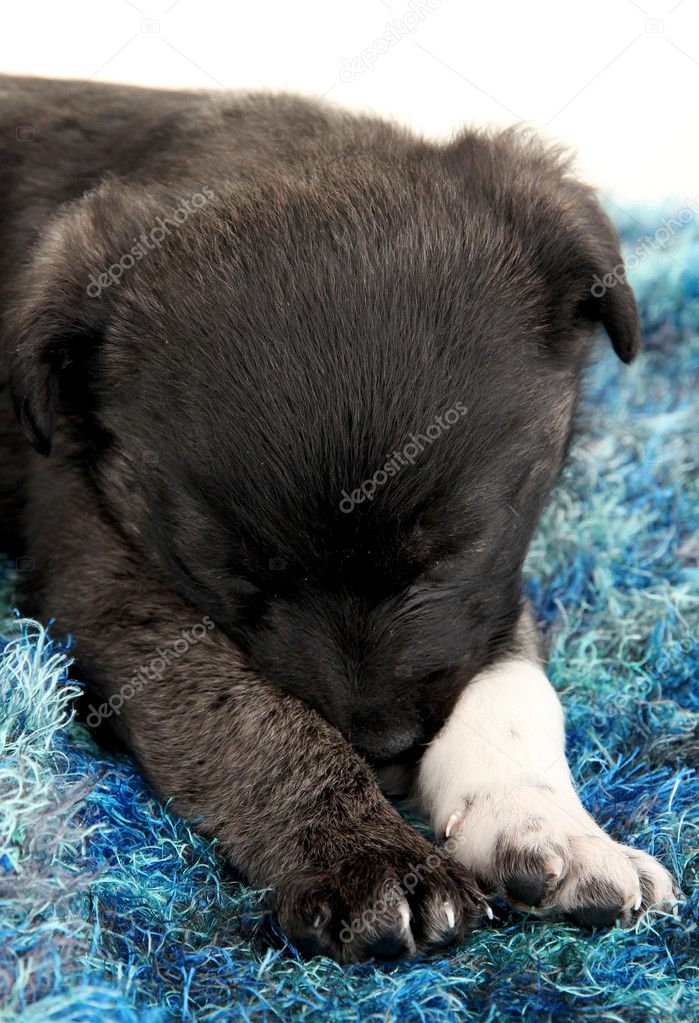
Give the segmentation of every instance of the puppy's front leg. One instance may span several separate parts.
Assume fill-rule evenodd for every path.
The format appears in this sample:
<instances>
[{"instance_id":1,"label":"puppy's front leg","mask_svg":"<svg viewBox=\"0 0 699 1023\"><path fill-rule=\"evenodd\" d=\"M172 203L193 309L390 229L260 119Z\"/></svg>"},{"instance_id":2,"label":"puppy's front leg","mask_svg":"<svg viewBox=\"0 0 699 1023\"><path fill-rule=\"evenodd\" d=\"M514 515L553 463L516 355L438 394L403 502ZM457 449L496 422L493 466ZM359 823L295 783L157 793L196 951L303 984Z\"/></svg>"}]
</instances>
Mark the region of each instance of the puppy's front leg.
<instances>
[{"instance_id":1,"label":"puppy's front leg","mask_svg":"<svg viewBox=\"0 0 699 1023\"><path fill-rule=\"evenodd\" d=\"M609 925L619 918L626 922L643 906L669 907L675 902L672 879L663 866L646 853L615 843L584 809L575 790L566 758L563 715L560 703L539 662L535 630L528 609L519 622L516 655L507 656L468 683L447 722L422 758L418 781L421 804L439 834L451 838L450 846L457 859L471 870L484 888L501 892L515 904L544 916L568 914L587 926Z\"/></svg>"}]
</instances>

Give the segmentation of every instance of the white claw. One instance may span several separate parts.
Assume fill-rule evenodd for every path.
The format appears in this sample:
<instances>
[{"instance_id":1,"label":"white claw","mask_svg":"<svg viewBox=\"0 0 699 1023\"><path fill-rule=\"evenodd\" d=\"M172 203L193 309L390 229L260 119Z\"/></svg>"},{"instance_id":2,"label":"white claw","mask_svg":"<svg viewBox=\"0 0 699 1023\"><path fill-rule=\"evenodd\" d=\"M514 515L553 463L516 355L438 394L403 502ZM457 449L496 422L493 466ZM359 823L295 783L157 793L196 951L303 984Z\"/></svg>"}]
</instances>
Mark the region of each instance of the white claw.
<instances>
[{"instance_id":1,"label":"white claw","mask_svg":"<svg viewBox=\"0 0 699 1023\"><path fill-rule=\"evenodd\" d=\"M551 880L557 880L563 872L564 866L564 860L559 856L555 855L550 857L546 864L546 869L547 877Z\"/></svg>"},{"instance_id":2,"label":"white claw","mask_svg":"<svg viewBox=\"0 0 699 1023\"><path fill-rule=\"evenodd\" d=\"M450 929L454 927L455 923L455 914L453 906L450 901L444 901L443 906L444 912L447 919L447 922Z\"/></svg>"},{"instance_id":3,"label":"white claw","mask_svg":"<svg viewBox=\"0 0 699 1023\"><path fill-rule=\"evenodd\" d=\"M637 911L641 908L642 902L642 894L639 890L639 893L633 908L635 910L633 911Z\"/></svg>"},{"instance_id":4,"label":"white claw","mask_svg":"<svg viewBox=\"0 0 699 1023\"><path fill-rule=\"evenodd\" d=\"M399 916L400 914L403 930L403 931L409 933L410 931L410 920L411 914L409 905L405 899L402 898L398 906Z\"/></svg>"},{"instance_id":5,"label":"white claw","mask_svg":"<svg viewBox=\"0 0 699 1023\"><path fill-rule=\"evenodd\" d=\"M461 818L461 814L457 813L453 813L450 817L447 823L445 831L445 838L449 838L452 830L454 826L460 822Z\"/></svg>"},{"instance_id":6,"label":"white claw","mask_svg":"<svg viewBox=\"0 0 699 1023\"><path fill-rule=\"evenodd\" d=\"M494 915L492 909L488 903L485 903L485 911L488 918L488 919L492 921L494 919Z\"/></svg>"}]
</instances>

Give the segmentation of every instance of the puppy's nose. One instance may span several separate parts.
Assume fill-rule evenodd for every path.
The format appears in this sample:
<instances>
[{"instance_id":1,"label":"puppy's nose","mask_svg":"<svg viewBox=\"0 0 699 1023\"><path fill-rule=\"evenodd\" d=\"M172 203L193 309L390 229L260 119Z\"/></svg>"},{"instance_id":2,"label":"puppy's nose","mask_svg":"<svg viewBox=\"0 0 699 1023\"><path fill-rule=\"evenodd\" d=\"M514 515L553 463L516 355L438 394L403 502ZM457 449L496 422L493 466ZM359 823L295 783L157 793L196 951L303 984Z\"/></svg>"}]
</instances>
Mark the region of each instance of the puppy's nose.
<instances>
[{"instance_id":1,"label":"puppy's nose","mask_svg":"<svg viewBox=\"0 0 699 1023\"><path fill-rule=\"evenodd\" d=\"M419 726L403 726L387 727L373 726L368 721L364 726L351 729L349 738L353 746L364 755L373 761L380 762L395 759L415 745L419 737Z\"/></svg>"}]
</instances>

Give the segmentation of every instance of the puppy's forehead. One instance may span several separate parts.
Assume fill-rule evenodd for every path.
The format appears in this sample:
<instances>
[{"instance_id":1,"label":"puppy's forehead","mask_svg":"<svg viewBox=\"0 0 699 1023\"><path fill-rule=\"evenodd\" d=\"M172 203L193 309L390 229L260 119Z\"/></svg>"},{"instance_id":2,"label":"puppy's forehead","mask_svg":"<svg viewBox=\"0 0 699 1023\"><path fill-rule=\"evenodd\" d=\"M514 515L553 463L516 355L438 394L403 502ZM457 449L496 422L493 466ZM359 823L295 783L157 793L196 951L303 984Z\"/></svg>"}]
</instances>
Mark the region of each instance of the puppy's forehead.
<instances>
[{"instance_id":1,"label":"puppy's forehead","mask_svg":"<svg viewBox=\"0 0 699 1023\"><path fill-rule=\"evenodd\" d=\"M259 566L273 562L328 567L334 560L348 572L392 575L397 559L419 567L452 553L496 501L504 502L503 485L536 462L547 441L564 427L572 381L541 355L537 337L541 282L494 216L487 231L469 225L463 209L455 216L453 185L362 189L356 181L346 197L337 192L261 196L237 210L219 198L176 231L115 297L121 307L106 356L112 389L110 415L124 437L140 432L140 446L162 453L162 486L177 487L185 474L189 488L208 495L218 523L247 538ZM192 252L200 262L191 274Z\"/></svg>"}]
</instances>

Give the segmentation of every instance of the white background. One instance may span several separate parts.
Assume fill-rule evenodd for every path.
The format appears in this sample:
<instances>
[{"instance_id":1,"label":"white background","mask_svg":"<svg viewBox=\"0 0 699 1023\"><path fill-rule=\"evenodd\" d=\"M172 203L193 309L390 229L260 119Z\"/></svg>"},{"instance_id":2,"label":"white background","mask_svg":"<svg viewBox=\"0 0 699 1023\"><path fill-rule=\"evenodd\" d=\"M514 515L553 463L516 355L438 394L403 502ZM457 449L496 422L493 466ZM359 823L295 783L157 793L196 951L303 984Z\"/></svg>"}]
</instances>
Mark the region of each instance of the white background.
<instances>
[{"instance_id":1,"label":"white background","mask_svg":"<svg viewBox=\"0 0 699 1023\"><path fill-rule=\"evenodd\" d=\"M444 138L466 123L508 124L522 120L577 150L580 171L617 202L699 196L699 0L595 0L573 3L551 0L354 0L255 0L227 3L222 0L42 0L2 4L0 68L3 72L188 87L289 89L323 96L349 107L383 112L430 135Z\"/></svg>"}]
</instances>

